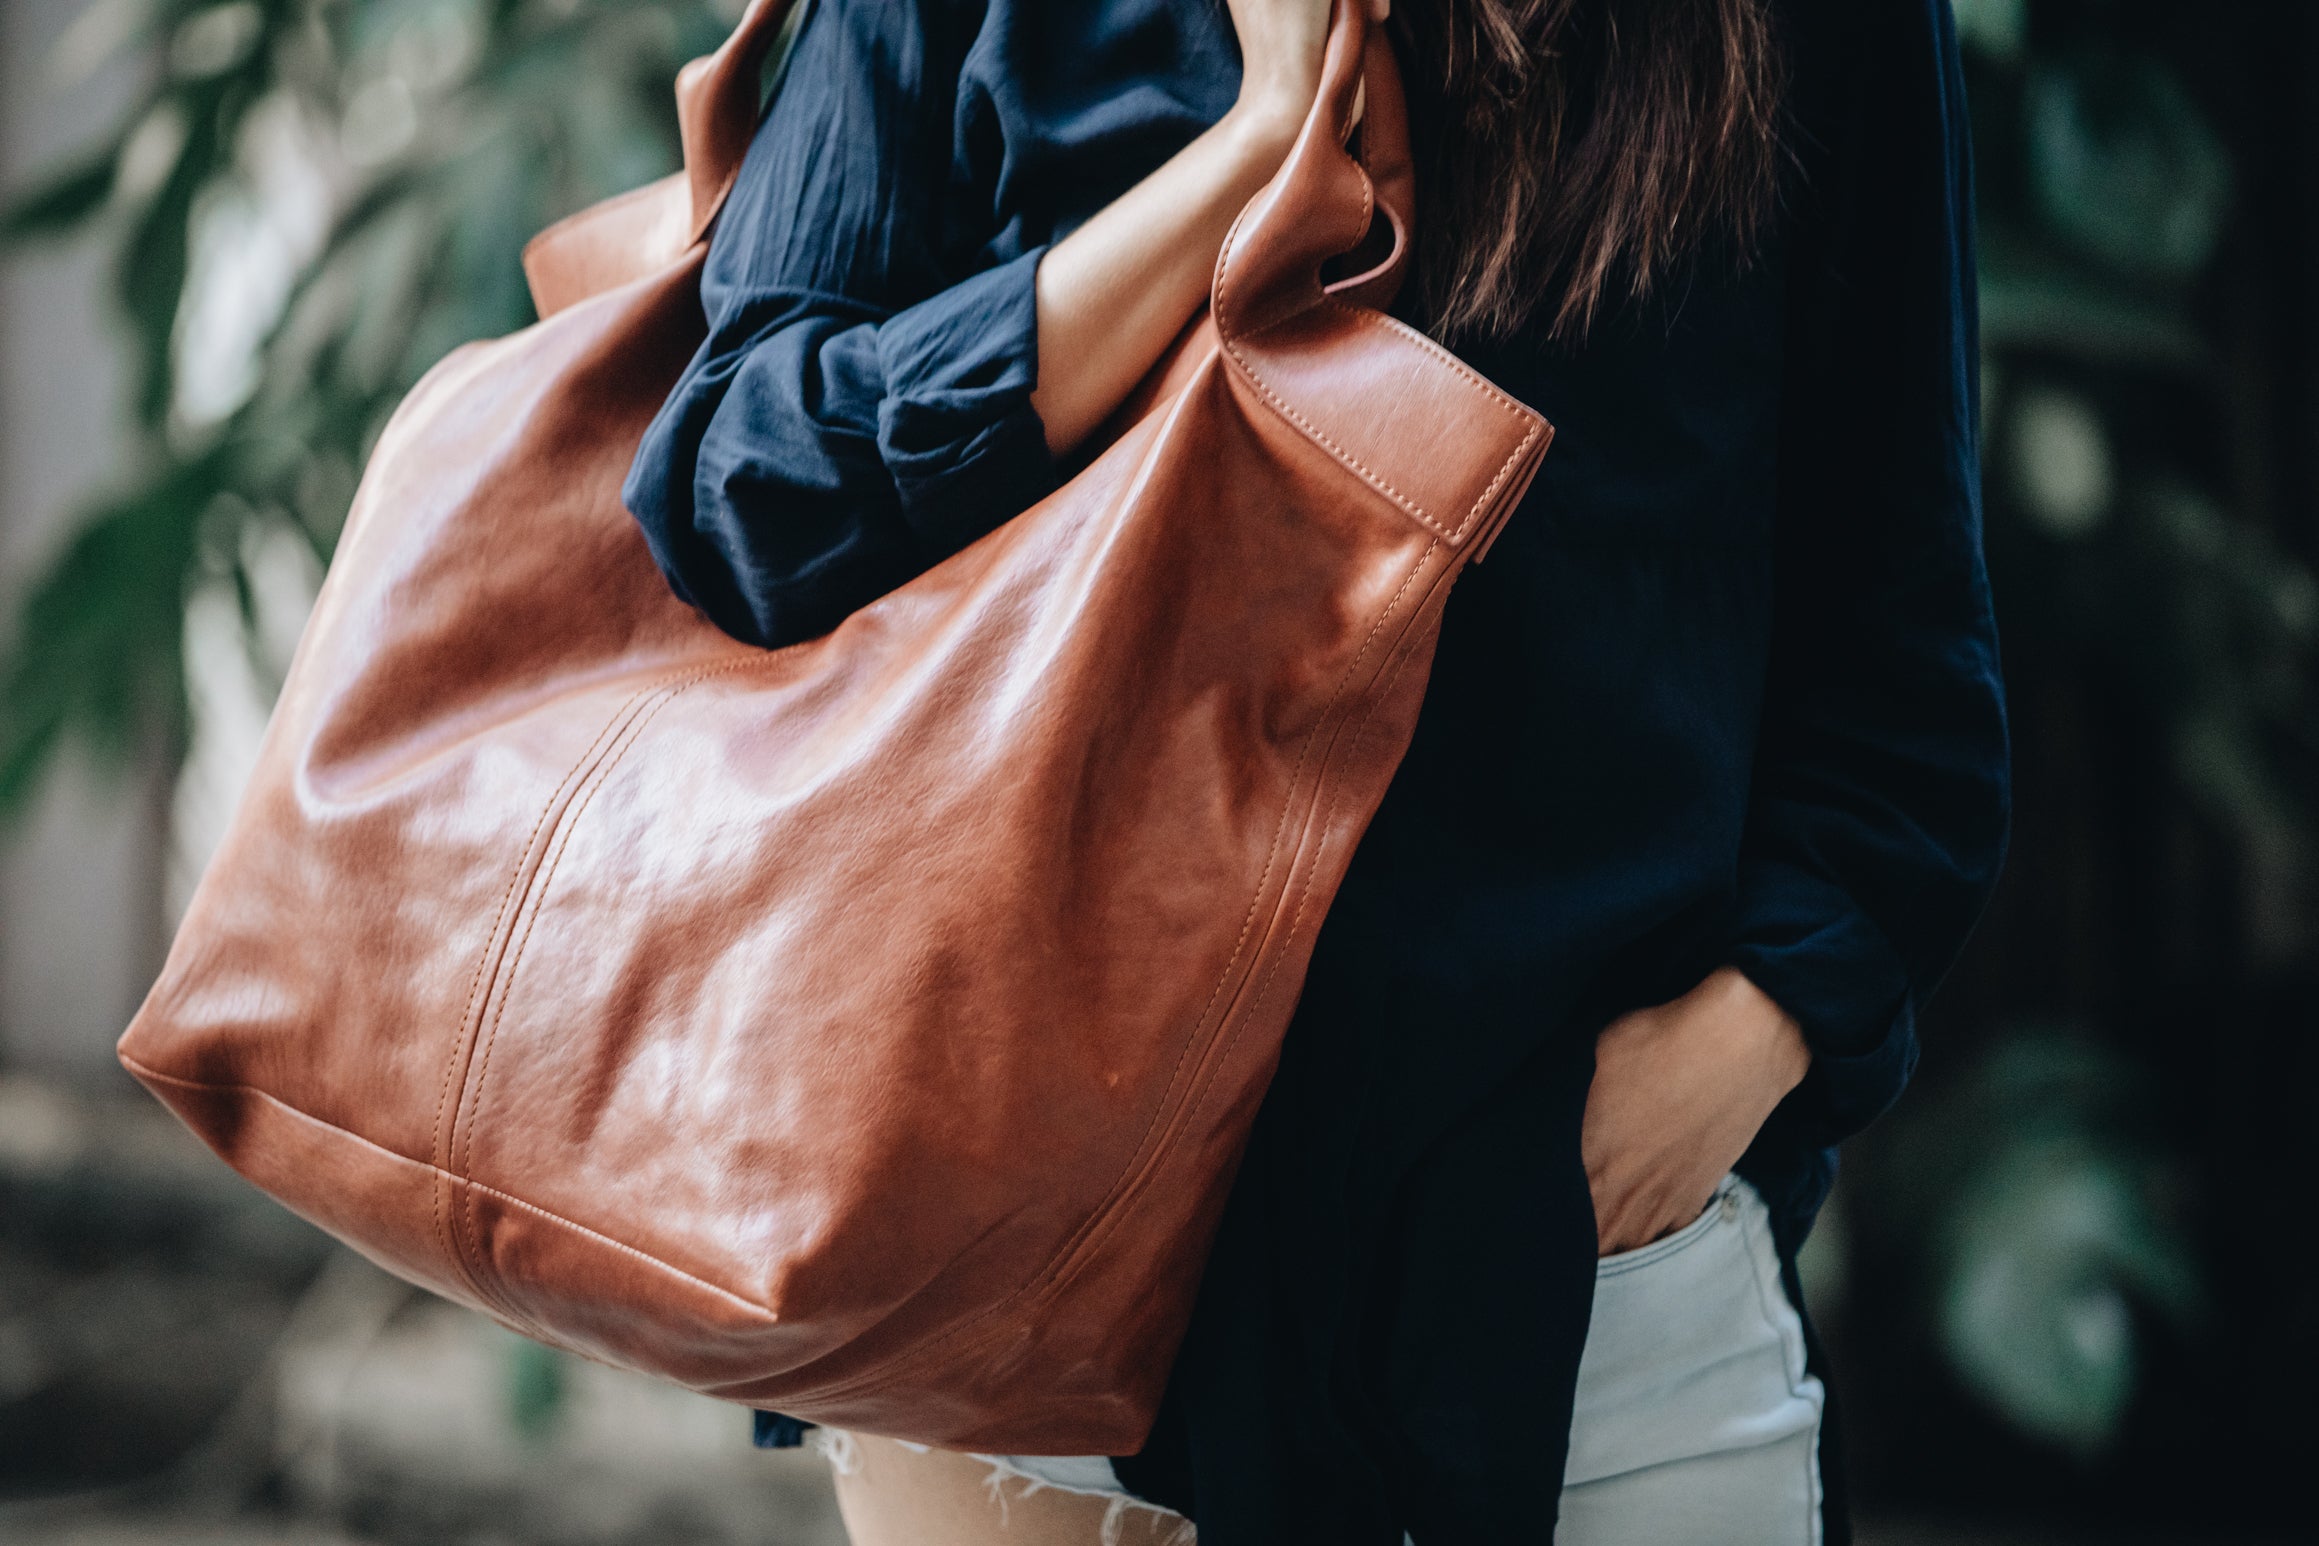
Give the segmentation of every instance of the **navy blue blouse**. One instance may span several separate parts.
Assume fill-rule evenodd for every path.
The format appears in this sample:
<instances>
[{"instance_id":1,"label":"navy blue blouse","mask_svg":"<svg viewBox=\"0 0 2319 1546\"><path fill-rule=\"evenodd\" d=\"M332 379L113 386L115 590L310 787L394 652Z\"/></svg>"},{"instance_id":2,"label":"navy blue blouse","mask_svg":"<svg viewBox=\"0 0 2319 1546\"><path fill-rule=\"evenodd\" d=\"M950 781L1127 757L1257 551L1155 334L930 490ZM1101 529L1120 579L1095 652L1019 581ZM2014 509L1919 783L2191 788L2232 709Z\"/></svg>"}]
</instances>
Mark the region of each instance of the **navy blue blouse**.
<instances>
[{"instance_id":1,"label":"navy blue blouse","mask_svg":"<svg viewBox=\"0 0 2319 1546\"><path fill-rule=\"evenodd\" d=\"M2006 727L1980 535L1969 158L1955 40L1945 0L1782 0L1798 171L1770 247L1745 266L1709 255L1657 302L1614 310L1574 349L1529 336L1460 352L1558 426L1544 469L1491 554L1455 591L1418 736L1325 927L1280 1072L1259 1117L1158 1431L1123 1475L1197 1516L1205 1546L1536 1540L1558 1478L1593 1279L1594 1234L1577 1139L1595 1029L1624 1009L1673 997L1719 963L1737 963L1804 1026L1815 1064L1744 1160L1793 1251L1833 1177L1832 1146L1894 1100L1916 1060L1915 1019L1992 887L2007 821ZM1058 479L1035 415L1035 268L1046 246L1136 182L1230 105L1238 57L1221 0L817 0L713 241L703 289L711 333L643 442L626 494L673 586L733 634L772 645L814 635L1035 501ZM1434 105L1411 83L1421 157Z\"/></svg>"}]
</instances>

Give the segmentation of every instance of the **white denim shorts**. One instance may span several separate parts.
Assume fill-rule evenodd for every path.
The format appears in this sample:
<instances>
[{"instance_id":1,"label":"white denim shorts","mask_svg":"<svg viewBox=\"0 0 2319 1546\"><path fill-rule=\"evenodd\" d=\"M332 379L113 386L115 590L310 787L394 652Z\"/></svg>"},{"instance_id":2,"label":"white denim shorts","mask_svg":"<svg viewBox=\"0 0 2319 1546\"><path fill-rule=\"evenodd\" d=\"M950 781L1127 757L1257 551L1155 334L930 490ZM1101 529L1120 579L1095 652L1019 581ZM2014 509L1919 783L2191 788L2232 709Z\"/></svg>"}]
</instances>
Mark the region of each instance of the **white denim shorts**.
<instances>
[{"instance_id":1,"label":"white denim shorts","mask_svg":"<svg viewBox=\"0 0 2319 1546\"><path fill-rule=\"evenodd\" d=\"M1565 1546L1820 1546L1823 1500L1817 1445L1825 1399L1822 1383L1807 1372L1802 1322L1784 1292L1767 1210L1751 1185L1732 1175L1700 1218L1669 1237L1599 1262L1593 1312L1582 1358L1555 1539ZM983 1456L996 1468L1039 1486L1109 1497L1134 1508L1106 1457Z\"/></svg>"}]
</instances>

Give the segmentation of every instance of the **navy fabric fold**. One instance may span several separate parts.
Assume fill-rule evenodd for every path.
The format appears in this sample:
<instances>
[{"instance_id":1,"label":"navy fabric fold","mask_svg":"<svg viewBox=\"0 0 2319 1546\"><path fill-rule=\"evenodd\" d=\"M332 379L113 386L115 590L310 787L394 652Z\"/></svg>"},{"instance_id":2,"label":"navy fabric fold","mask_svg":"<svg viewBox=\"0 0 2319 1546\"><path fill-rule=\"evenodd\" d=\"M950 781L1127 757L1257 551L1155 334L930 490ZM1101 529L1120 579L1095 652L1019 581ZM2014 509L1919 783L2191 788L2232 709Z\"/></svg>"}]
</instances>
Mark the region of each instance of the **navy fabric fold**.
<instances>
[{"instance_id":1,"label":"navy fabric fold","mask_svg":"<svg viewBox=\"0 0 2319 1546\"><path fill-rule=\"evenodd\" d=\"M701 287L710 333L644 437L623 492L672 588L734 636L772 647L812 637L1042 498L1059 476L1030 397L1037 384L1036 274L1045 249L1221 116L1238 84L1226 15L1200 0L1117 0L1077 7L1005 0L813 0L715 233Z\"/></svg>"}]
</instances>

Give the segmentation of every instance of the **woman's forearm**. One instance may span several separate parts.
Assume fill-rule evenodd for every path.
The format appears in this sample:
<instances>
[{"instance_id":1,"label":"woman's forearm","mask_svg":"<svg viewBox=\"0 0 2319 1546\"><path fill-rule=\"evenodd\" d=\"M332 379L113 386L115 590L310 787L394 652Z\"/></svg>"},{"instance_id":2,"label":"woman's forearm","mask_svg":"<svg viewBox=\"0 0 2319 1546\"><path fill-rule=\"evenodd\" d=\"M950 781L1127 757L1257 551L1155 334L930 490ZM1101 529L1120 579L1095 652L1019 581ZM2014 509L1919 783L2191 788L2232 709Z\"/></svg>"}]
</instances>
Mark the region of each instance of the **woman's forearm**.
<instances>
[{"instance_id":1,"label":"woman's forearm","mask_svg":"<svg viewBox=\"0 0 2319 1546\"><path fill-rule=\"evenodd\" d=\"M1227 0L1244 66L1239 99L1225 117L1140 183L1051 249L1041 263L1036 284L1038 384L1031 397L1052 451L1067 455L1119 407L1205 300L1222 243L1236 215L1283 163L1315 100L1333 0ZM1363 0L1372 21L1382 22L1390 12L1389 0Z\"/></svg>"},{"instance_id":2,"label":"woman's forearm","mask_svg":"<svg viewBox=\"0 0 2319 1546\"><path fill-rule=\"evenodd\" d=\"M1121 404L1205 300L1222 242L1238 212L1282 164L1302 114L1243 103L1140 183L1051 249L1040 264L1036 281L1038 383L1031 400L1043 423L1049 447L1059 456L1071 451Z\"/></svg>"}]
</instances>

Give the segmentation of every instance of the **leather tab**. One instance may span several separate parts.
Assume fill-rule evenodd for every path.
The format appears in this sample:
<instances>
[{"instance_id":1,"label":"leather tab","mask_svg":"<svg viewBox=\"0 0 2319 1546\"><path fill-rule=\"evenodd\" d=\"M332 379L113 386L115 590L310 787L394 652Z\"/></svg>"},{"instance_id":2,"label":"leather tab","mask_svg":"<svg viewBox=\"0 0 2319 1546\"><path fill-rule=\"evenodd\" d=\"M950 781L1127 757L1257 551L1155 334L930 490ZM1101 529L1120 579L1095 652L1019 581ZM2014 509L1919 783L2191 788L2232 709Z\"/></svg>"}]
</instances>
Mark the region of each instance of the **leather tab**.
<instances>
[{"instance_id":1,"label":"leather tab","mask_svg":"<svg viewBox=\"0 0 2319 1546\"><path fill-rule=\"evenodd\" d=\"M1404 96L1391 45L1369 24L1362 0L1336 0L1316 103L1285 165L1241 214L1220 256L1211 306L1223 350L1259 402L1453 551L1479 539L1527 483L1552 433L1542 418L1479 376L1440 345L1380 312L1397 291L1407 257L1415 194ZM1368 271L1324 285L1322 265L1361 246L1379 215L1389 224L1391 249ZM1357 104L1363 97L1360 160L1347 151Z\"/></svg>"},{"instance_id":2,"label":"leather tab","mask_svg":"<svg viewBox=\"0 0 2319 1546\"><path fill-rule=\"evenodd\" d=\"M764 59L798 0L753 0L727 40L715 53L690 61L679 74L676 90L685 169L649 185L582 210L540 232L524 249L523 263L536 307L542 318L670 265L704 237L733 186L756 129L760 107L759 90Z\"/></svg>"},{"instance_id":3,"label":"leather tab","mask_svg":"<svg viewBox=\"0 0 2319 1546\"><path fill-rule=\"evenodd\" d=\"M795 0L752 0L727 41L714 53L691 62L680 72L676 89L683 154L692 203L692 239L703 237L731 188L753 138L761 106L759 91L765 55L778 36Z\"/></svg>"},{"instance_id":4,"label":"leather tab","mask_svg":"<svg viewBox=\"0 0 2319 1546\"><path fill-rule=\"evenodd\" d=\"M1327 285L1327 293L1353 304L1384 310L1390 307L1405 276L1415 218L1415 179L1403 83L1391 43L1380 29L1370 30L1363 65L1364 107L1359 127L1359 160L1373 191L1376 218L1386 222L1390 237L1389 251L1370 269Z\"/></svg>"},{"instance_id":5,"label":"leather tab","mask_svg":"<svg viewBox=\"0 0 2319 1546\"><path fill-rule=\"evenodd\" d=\"M1317 304L1323 297L1321 265L1357 246L1369 231L1376 197L1371 179L1345 147L1354 127L1368 40L1368 21L1363 0L1335 0L1320 86L1311 111L1286 162L1237 218L1220 254L1212 294L1212 309L1225 341L1259 331Z\"/></svg>"},{"instance_id":6,"label":"leather tab","mask_svg":"<svg viewBox=\"0 0 2319 1546\"><path fill-rule=\"evenodd\" d=\"M1273 325L1256 336L1226 340L1225 348L1258 398L1365 484L1454 550L1478 539L1527 484L1552 435L1543 418L1474 372L1435 342L1392 318L1331 299Z\"/></svg>"}]
</instances>

